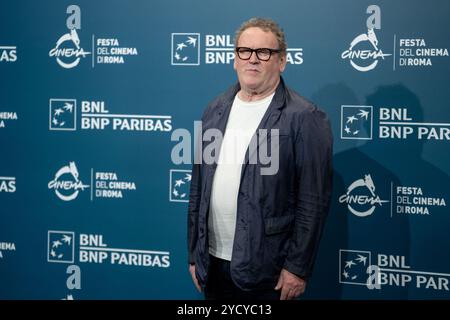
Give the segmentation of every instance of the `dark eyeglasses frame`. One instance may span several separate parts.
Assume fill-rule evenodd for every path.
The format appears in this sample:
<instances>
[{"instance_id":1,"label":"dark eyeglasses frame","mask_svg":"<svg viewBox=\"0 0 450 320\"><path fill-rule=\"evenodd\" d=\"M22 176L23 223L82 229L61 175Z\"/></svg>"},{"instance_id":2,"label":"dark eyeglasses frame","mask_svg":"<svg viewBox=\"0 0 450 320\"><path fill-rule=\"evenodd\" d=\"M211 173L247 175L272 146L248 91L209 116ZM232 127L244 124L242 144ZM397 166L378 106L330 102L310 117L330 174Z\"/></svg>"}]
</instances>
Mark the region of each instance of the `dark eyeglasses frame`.
<instances>
[{"instance_id":1,"label":"dark eyeglasses frame","mask_svg":"<svg viewBox=\"0 0 450 320\"><path fill-rule=\"evenodd\" d=\"M254 51L256 55L259 61L269 61L273 53L279 53L283 50L279 49L263 48L259 48L253 49L246 47L236 47L235 51L238 56L241 60L250 60L253 54ZM241 58L239 51L239 50L244 49L245 49L250 52L250 56L247 58ZM269 52L269 57L266 59L261 59L259 55L260 53L261 55L261 50L268 50Z\"/></svg>"}]
</instances>

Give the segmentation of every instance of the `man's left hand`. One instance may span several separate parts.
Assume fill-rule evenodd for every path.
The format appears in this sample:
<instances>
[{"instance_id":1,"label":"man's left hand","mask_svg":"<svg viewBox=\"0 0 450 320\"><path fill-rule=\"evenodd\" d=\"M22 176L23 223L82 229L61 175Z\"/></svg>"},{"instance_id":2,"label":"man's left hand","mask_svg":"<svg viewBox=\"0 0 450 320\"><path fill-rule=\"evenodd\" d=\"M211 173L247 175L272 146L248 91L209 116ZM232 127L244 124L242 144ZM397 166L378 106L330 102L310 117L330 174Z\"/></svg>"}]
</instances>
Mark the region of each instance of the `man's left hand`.
<instances>
[{"instance_id":1,"label":"man's left hand","mask_svg":"<svg viewBox=\"0 0 450 320\"><path fill-rule=\"evenodd\" d=\"M294 274L290 272L285 269L282 269L278 282L274 290L280 290L281 288L281 293L280 300L291 300L296 298L305 292L306 285L306 281Z\"/></svg>"}]
</instances>

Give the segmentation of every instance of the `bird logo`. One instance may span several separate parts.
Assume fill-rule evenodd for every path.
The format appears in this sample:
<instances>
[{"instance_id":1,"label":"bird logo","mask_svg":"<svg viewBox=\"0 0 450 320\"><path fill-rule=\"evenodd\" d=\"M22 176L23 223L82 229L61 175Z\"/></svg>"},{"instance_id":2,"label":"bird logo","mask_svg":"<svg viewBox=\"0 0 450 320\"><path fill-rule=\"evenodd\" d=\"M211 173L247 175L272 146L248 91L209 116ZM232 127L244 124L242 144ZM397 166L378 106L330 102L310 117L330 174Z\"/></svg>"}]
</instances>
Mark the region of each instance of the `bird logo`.
<instances>
[{"instance_id":1,"label":"bird logo","mask_svg":"<svg viewBox=\"0 0 450 320\"><path fill-rule=\"evenodd\" d=\"M341 125L342 127L341 138L348 139L371 139L371 130L372 120L371 116L372 112L371 107L367 106L342 106L341 114L342 121Z\"/></svg>"},{"instance_id":2,"label":"bird logo","mask_svg":"<svg viewBox=\"0 0 450 320\"><path fill-rule=\"evenodd\" d=\"M192 176L190 172L171 170L171 190L170 199L171 201L186 202L188 201L188 198L190 183Z\"/></svg>"},{"instance_id":3,"label":"bird logo","mask_svg":"<svg viewBox=\"0 0 450 320\"><path fill-rule=\"evenodd\" d=\"M173 33L172 36L172 64L177 65L199 65L199 34L192 33Z\"/></svg>"},{"instance_id":4,"label":"bird logo","mask_svg":"<svg viewBox=\"0 0 450 320\"><path fill-rule=\"evenodd\" d=\"M366 252L349 250L341 250L340 254L341 262L340 276L341 282L360 284L365 284L366 282L367 275L366 271L370 261L370 252Z\"/></svg>"}]
</instances>

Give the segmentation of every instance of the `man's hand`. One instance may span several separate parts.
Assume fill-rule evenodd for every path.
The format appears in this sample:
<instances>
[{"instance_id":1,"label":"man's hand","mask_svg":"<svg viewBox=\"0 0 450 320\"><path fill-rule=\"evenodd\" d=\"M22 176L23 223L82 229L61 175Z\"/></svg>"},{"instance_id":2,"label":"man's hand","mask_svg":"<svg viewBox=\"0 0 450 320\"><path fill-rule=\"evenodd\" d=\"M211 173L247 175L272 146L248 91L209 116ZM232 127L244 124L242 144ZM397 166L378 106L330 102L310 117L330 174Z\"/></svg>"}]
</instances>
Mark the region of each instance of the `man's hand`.
<instances>
[{"instance_id":1,"label":"man's hand","mask_svg":"<svg viewBox=\"0 0 450 320\"><path fill-rule=\"evenodd\" d=\"M281 293L280 300L291 300L295 298L304 293L306 286L306 281L294 274L289 272L285 269L282 269L277 285L276 284L275 290L280 290L281 288Z\"/></svg>"},{"instance_id":2,"label":"man's hand","mask_svg":"<svg viewBox=\"0 0 450 320\"><path fill-rule=\"evenodd\" d=\"M189 267L189 271L191 274L192 279L194 283L194 284L199 292L201 293L202 291L198 281L195 274L195 264L190 264Z\"/></svg>"}]
</instances>

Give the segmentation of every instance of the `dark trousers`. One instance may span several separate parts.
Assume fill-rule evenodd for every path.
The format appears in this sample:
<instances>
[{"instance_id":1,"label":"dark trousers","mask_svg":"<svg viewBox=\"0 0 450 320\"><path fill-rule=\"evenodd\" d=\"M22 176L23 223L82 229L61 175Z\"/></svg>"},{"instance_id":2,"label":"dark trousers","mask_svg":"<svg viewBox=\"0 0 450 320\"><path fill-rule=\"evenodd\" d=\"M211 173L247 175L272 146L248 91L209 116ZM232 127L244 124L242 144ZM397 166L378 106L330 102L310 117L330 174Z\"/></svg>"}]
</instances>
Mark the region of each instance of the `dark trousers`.
<instances>
[{"instance_id":1,"label":"dark trousers","mask_svg":"<svg viewBox=\"0 0 450 320\"><path fill-rule=\"evenodd\" d=\"M257 290L245 291L236 286L231 278L230 269L230 261L224 260L210 255L210 266L208 278L204 292L206 300L280 300L281 289L277 291L273 289Z\"/></svg>"}]
</instances>

